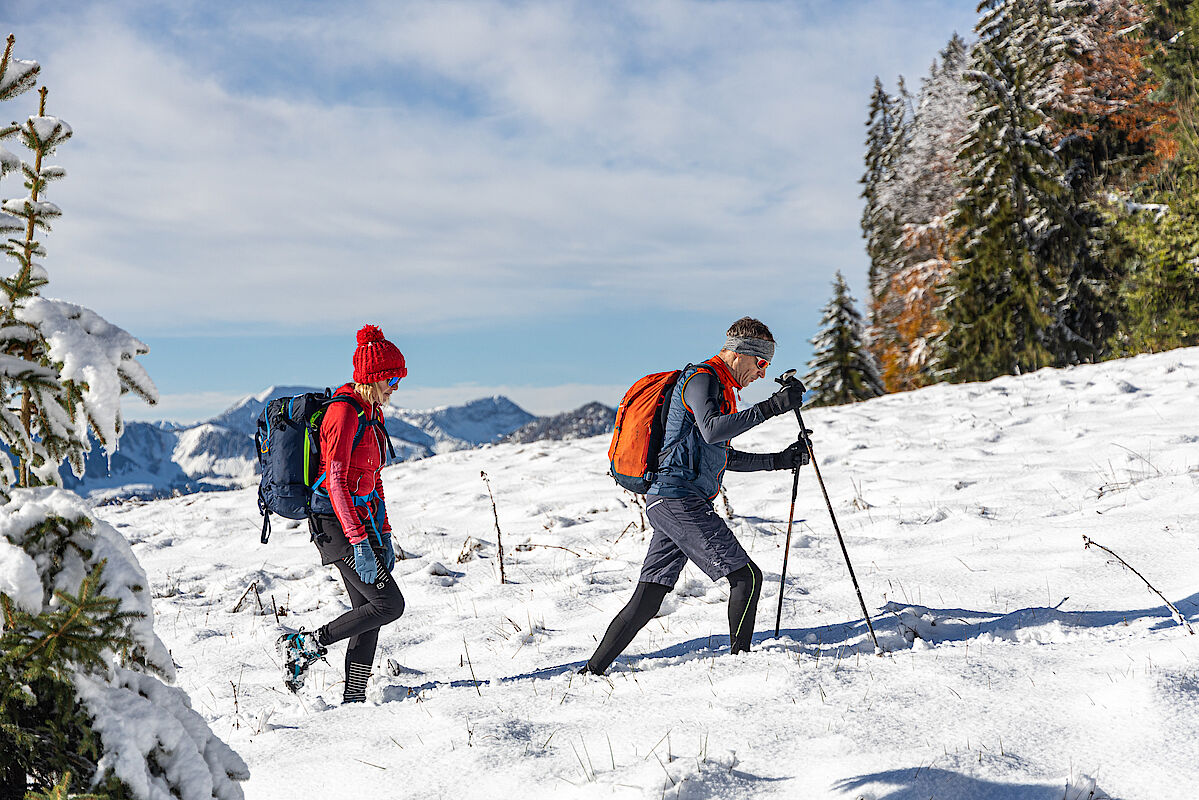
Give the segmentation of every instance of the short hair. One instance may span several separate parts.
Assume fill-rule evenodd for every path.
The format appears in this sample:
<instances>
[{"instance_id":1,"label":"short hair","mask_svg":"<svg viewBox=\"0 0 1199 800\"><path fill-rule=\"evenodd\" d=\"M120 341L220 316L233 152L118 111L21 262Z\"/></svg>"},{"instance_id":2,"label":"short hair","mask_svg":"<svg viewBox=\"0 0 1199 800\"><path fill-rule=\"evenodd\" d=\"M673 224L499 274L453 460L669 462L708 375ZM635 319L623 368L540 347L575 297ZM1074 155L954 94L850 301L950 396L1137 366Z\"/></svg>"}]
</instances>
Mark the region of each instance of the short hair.
<instances>
[{"instance_id":1,"label":"short hair","mask_svg":"<svg viewBox=\"0 0 1199 800\"><path fill-rule=\"evenodd\" d=\"M739 338L759 339L771 342L775 342L773 335L767 326L759 320L747 316L739 319L730 326L726 334L728 337Z\"/></svg>"}]
</instances>

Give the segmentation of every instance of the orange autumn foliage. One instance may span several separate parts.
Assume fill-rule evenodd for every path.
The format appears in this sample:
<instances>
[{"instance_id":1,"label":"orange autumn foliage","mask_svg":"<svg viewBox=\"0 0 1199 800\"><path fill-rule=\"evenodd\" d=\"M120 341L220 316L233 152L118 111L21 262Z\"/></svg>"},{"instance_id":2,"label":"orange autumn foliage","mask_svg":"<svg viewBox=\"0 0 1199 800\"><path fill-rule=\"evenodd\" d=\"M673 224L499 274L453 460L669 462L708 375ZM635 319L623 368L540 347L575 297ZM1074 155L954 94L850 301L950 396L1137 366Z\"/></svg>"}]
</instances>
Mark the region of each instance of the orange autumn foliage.
<instances>
[{"instance_id":1,"label":"orange autumn foliage","mask_svg":"<svg viewBox=\"0 0 1199 800\"><path fill-rule=\"evenodd\" d=\"M1096 13L1087 16L1083 31L1089 39L1084 50L1064 77L1061 104L1063 112L1059 140L1074 134L1090 139L1103 132L1114 132L1129 144L1140 144L1148 154L1128 177L1135 181L1154 171L1178 153L1178 144L1168 131L1176 117L1170 105L1150 99L1151 93L1158 88L1146 63L1150 44L1140 32L1148 17L1140 3L1128 0L1099 0Z\"/></svg>"},{"instance_id":2,"label":"orange autumn foliage","mask_svg":"<svg viewBox=\"0 0 1199 800\"><path fill-rule=\"evenodd\" d=\"M905 225L900 240L901 247L910 252L918 253L925 257L896 273L890 280L888 294L900 301L890 322L896 334L876 352L885 388L889 392L903 391L928 385L935 381L929 370L932 354L932 343L943 330L943 324L935 312L941 301L938 288L953 267L949 256L951 240L945 217L941 216L924 225Z\"/></svg>"}]
</instances>

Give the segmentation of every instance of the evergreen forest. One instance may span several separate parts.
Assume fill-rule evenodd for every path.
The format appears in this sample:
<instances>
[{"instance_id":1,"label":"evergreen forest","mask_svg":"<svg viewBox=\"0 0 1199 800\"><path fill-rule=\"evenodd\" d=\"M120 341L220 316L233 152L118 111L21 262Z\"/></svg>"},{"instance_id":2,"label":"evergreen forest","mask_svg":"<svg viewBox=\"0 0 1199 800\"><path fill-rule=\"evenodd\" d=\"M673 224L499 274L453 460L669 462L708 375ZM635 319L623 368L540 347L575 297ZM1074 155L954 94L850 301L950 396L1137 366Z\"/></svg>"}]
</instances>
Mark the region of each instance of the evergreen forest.
<instances>
[{"instance_id":1,"label":"evergreen forest","mask_svg":"<svg viewBox=\"0 0 1199 800\"><path fill-rule=\"evenodd\" d=\"M974 381L1199 344L1199 81L1199 2L1188 0L982 0L971 43L955 34L934 58L918 89L910 90L901 76L892 92L877 77L868 107L861 225L870 264L864 343L888 393L945 381Z\"/></svg>"}]
</instances>

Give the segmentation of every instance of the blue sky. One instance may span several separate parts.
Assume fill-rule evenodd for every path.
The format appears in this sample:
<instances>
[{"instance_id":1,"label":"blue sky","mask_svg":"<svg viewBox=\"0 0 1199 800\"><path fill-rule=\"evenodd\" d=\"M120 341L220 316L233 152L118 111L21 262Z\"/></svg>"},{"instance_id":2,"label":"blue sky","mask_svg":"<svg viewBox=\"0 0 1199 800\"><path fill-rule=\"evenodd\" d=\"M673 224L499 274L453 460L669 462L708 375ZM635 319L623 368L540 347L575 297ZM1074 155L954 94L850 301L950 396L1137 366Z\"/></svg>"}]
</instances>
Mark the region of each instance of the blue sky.
<instances>
[{"instance_id":1,"label":"blue sky","mask_svg":"<svg viewBox=\"0 0 1199 800\"><path fill-rule=\"evenodd\" d=\"M406 354L411 371L394 403L423 408L501 392L535 413L553 413L596 399L612 404L636 377L710 356L732 320L747 313L768 322L779 341L776 366L803 368L837 269L863 301L867 264L858 227L863 122L874 75L891 87L901 73L914 88L953 31L968 35L976 16L973 2L921 0L844 2L310 2L95 2L57 5L6 0L8 28L18 37L17 56L41 62L51 113L67 120L76 133L55 158L69 173L48 196L65 210L46 242L51 295L88 305L151 345L145 362L163 397L157 408L126 401L127 418L199 420L270 384L337 385L348 378L356 328L378 323ZM32 113L32 93L2 109L12 119ZM766 396L764 381L742 394L748 403ZM21 187L6 180L0 194L16 197Z\"/></svg>"}]
</instances>

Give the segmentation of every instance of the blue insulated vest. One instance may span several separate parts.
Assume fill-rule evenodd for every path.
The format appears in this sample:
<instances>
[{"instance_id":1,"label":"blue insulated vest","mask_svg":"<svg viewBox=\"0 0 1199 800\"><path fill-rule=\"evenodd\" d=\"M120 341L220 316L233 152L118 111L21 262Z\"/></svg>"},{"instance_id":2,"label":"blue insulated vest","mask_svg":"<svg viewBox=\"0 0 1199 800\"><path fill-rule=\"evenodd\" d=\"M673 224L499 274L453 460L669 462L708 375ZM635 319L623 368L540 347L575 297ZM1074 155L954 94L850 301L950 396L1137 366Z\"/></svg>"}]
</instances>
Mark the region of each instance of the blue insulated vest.
<instances>
[{"instance_id":1,"label":"blue insulated vest","mask_svg":"<svg viewBox=\"0 0 1199 800\"><path fill-rule=\"evenodd\" d=\"M707 443L698 429L694 415L684 404L683 393L687 382L698 370L712 374L712 385L719 402L723 404L720 382L714 371L707 367L688 365L683 371L672 391L659 459L657 477L647 494L670 498L700 496L710 500L715 498L719 492L728 457L729 442ZM721 409L727 413L732 409Z\"/></svg>"}]
</instances>

